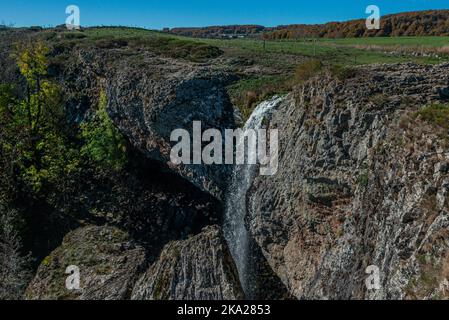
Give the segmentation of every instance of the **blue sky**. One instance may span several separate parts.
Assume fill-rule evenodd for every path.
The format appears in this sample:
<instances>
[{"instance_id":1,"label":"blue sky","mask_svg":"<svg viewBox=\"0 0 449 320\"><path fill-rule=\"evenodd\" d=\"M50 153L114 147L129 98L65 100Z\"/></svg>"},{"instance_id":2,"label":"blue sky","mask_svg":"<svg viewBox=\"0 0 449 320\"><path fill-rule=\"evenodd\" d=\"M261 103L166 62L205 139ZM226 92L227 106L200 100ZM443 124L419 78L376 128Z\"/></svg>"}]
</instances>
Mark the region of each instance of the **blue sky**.
<instances>
[{"instance_id":1,"label":"blue sky","mask_svg":"<svg viewBox=\"0 0 449 320\"><path fill-rule=\"evenodd\" d=\"M221 25L230 24L259 24L267 26L273 26L281 24L304 23L319 23L365 17L365 8L372 3L379 6L382 14L429 9L449 9L449 0L297 0L150 0L73 0L69 1L53 0L0 0L0 23L12 23L18 26L28 26L33 25L52 26L65 23L66 18L65 9L68 5L79 5L81 12L81 22L82 26L103 25L124 25L160 29L164 27Z\"/></svg>"}]
</instances>

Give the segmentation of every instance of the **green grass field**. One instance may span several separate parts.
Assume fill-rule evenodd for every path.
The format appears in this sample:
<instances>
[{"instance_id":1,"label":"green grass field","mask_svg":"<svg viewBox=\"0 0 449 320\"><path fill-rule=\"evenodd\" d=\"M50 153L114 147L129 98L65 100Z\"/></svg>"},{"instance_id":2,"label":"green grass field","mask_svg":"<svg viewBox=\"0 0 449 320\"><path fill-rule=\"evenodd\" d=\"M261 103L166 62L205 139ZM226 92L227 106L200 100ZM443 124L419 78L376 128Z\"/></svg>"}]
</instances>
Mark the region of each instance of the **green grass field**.
<instances>
[{"instance_id":1,"label":"green grass field","mask_svg":"<svg viewBox=\"0 0 449 320\"><path fill-rule=\"evenodd\" d=\"M263 41L256 39L232 39L228 40L212 39L195 39L142 29L121 27L106 28L88 28L83 33L90 39L95 40L105 38L119 38L152 37L175 38L181 40L188 40L196 42L201 42L218 47L230 55L247 56L256 56L256 60L266 59L270 65L274 63L282 64L282 59L273 59L269 57L273 55L290 55L304 57L314 57L330 64L358 65L363 64L413 62L427 64L434 64L449 61L449 48L447 54L441 54L438 58L431 56L422 57L413 55L406 52L401 54L387 53L380 50L374 50L370 46L402 48L409 50L414 47L418 53L421 47L428 51L433 49L437 50L449 46L449 37L393 37L326 39L319 39L315 42L311 39L295 41L291 40L283 41ZM286 66L279 65L282 69Z\"/></svg>"},{"instance_id":2,"label":"green grass field","mask_svg":"<svg viewBox=\"0 0 449 320\"><path fill-rule=\"evenodd\" d=\"M122 38L145 37L152 37L150 36L159 37L165 37L170 36L160 32L137 28L119 27L100 27L96 28L89 28L85 29L82 33L86 35L92 39L99 39L107 37Z\"/></svg>"},{"instance_id":3,"label":"green grass field","mask_svg":"<svg viewBox=\"0 0 449 320\"><path fill-rule=\"evenodd\" d=\"M449 46L449 37L393 37L326 39L317 39L316 43L311 39L295 41L291 40L283 41L268 41L264 42L257 39L232 39L228 40L212 39L195 39L142 29L121 27L105 28L88 28L83 32L89 39L116 38L153 37L171 37L183 40L190 40L196 42L201 42L216 46L225 51L236 54L261 55L269 54L292 55L307 57L315 57L332 63L341 64L395 63L412 61L419 63L436 63L449 61L449 53L439 58L431 57L417 57L413 55L401 54L389 54L363 47L367 46L394 47L436 49Z\"/></svg>"},{"instance_id":4,"label":"green grass field","mask_svg":"<svg viewBox=\"0 0 449 320\"><path fill-rule=\"evenodd\" d=\"M320 42L337 44L342 45L370 45L391 46L395 46L399 45L404 46L415 46L438 47L449 46L449 37L440 37L430 36L428 37L383 37L361 38L355 38L333 39L319 39Z\"/></svg>"},{"instance_id":5,"label":"green grass field","mask_svg":"<svg viewBox=\"0 0 449 320\"><path fill-rule=\"evenodd\" d=\"M369 49L353 47L357 45L400 46L416 46L420 45L432 48L443 47L449 43L449 37L422 37L418 38L373 38L351 39L319 39L316 43L312 40L304 41L269 41L265 42L265 47L263 41L251 39L234 39L230 40L200 39L209 44L217 46L222 49L232 49L244 52L261 54L266 53L288 54L309 57L314 57L325 61L332 64L359 65L360 64L412 62L430 64L440 63L445 61L449 61L449 55L443 56L438 58L432 57L417 57L410 54L391 54Z\"/></svg>"}]
</instances>

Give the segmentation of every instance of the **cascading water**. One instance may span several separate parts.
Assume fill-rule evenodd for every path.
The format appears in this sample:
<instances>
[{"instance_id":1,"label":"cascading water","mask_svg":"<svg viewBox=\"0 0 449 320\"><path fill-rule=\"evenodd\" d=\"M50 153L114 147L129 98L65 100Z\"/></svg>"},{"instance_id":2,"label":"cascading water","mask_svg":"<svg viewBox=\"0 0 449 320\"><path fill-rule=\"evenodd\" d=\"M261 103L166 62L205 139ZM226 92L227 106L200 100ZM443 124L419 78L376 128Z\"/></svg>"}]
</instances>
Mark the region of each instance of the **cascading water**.
<instances>
[{"instance_id":1,"label":"cascading water","mask_svg":"<svg viewBox=\"0 0 449 320\"><path fill-rule=\"evenodd\" d=\"M250 235L245 225L245 217L247 212L246 203L246 195L254 180L258 173L258 165L247 164L247 160L250 155L245 153L245 165L235 165L233 172L232 179L227 194L224 227L224 233L229 247L237 267L241 284L247 298L253 299L252 287L249 275L252 272L251 267ZM246 123L243 130L245 132L250 129L258 129L262 127L264 120L272 114L278 105L284 99L281 97L275 97L272 99L259 104ZM243 135L240 141L237 142L237 145L245 144L245 135Z\"/></svg>"}]
</instances>

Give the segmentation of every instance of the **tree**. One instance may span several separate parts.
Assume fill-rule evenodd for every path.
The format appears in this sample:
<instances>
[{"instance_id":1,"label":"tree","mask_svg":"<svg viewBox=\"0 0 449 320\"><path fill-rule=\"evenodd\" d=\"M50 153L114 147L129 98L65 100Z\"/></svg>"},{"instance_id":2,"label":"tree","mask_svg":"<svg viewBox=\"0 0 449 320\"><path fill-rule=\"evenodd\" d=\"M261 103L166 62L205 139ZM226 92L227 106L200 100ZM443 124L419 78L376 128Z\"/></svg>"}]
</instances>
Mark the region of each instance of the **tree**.
<instances>
[{"instance_id":1,"label":"tree","mask_svg":"<svg viewBox=\"0 0 449 320\"><path fill-rule=\"evenodd\" d=\"M60 182L62 176L66 173L72 171L77 167L79 158L75 149L69 144L64 130L65 126L64 110L59 87L47 79L47 59L48 49L40 42L18 46L14 55L21 73L26 81L26 96L21 100L14 96L14 89L9 85L0 87L0 121L2 125L0 129L0 150L5 158L9 155L11 171L13 175L18 175L27 188L27 189L37 193L46 185Z\"/></svg>"},{"instance_id":2,"label":"tree","mask_svg":"<svg viewBox=\"0 0 449 320\"><path fill-rule=\"evenodd\" d=\"M24 46L18 45L14 55L21 73L26 78L26 97L24 104L29 126L32 131L35 131L40 123L43 111L43 102L46 101L47 96L52 89L50 83L43 78L47 75L47 70L48 64L46 56L50 50L40 41L35 44Z\"/></svg>"}]
</instances>

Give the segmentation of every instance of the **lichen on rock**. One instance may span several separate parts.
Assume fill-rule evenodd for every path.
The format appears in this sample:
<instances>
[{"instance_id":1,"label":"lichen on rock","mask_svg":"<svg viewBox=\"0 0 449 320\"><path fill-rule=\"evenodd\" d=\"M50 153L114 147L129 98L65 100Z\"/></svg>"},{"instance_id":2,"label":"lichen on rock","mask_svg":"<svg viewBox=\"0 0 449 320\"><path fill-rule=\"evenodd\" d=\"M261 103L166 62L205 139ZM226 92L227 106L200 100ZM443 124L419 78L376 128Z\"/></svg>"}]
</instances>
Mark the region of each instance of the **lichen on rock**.
<instances>
[{"instance_id":1,"label":"lichen on rock","mask_svg":"<svg viewBox=\"0 0 449 320\"><path fill-rule=\"evenodd\" d=\"M188 239L172 242L165 246L159 258L139 280L133 290L132 299L139 300L224 300L244 299L244 295L238 280L237 270L222 234L218 226L211 226L205 228L201 233Z\"/></svg>"},{"instance_id":2,"label":"lichen on rock","mask_svg":"<svg viewBox=\"0 0 449 320\"><path fill-rule=\"evenodd\" d=\"M146 263L145 256L145 250L131 240L127 234L115 227L105 227L89 226L73 231L66 236L61 246L59 247L43 260L34 278L26 290L26 298L30 300L117 300L128 299L132 288L139 274L144 268ZM80 290L69 290L66 286L66 279L71 275L65 273L68 266L75 266L79 268L80 274Z\"/></svg>"}]
</instances>

